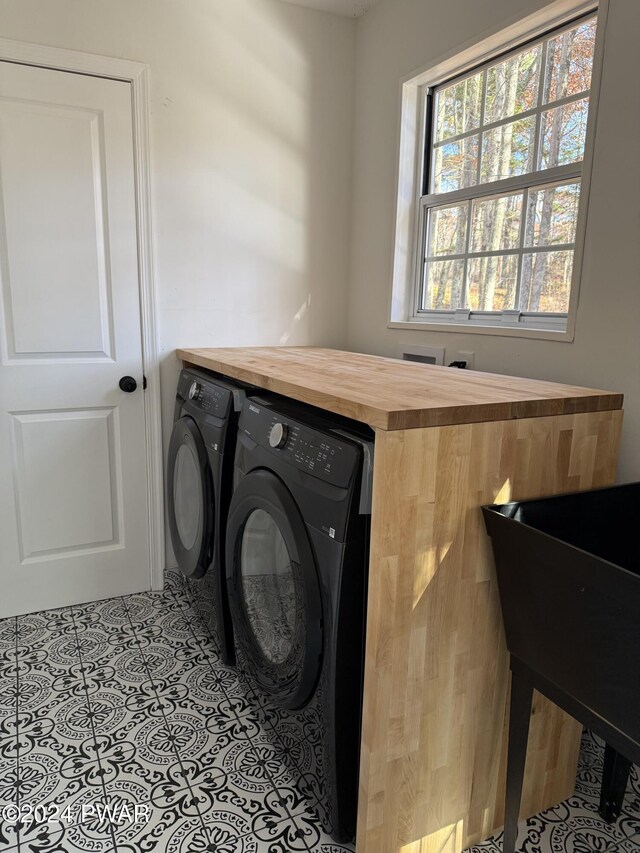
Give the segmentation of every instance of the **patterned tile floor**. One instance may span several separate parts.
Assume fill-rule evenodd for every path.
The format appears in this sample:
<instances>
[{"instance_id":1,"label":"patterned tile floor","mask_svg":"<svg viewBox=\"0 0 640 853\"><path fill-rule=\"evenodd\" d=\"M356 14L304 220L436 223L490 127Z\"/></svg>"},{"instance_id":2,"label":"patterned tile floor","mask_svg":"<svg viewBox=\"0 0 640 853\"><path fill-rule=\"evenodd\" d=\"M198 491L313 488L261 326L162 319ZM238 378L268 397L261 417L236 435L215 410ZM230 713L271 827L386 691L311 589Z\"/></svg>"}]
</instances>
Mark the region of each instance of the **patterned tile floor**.
<instances>
[{"instance_id":1,"label":"patterned tile floor","mask_svg":"<svg viewBox=\"0 0 640 853\"><path fill-rule=\"evenodd\" d=\"M166 853L347 853L353 848L335 843L323 833L313 811L300 793L270 723L266 708L243 674L222 665L201 618L204 604L177 574L169 573L165 592L131 596L0 621L0 847L2 851L37 853ZM606 826L596 814L602 746L586 735L575 797L522 826L518 846L523 853L599 853L640 851L640 783L635 770L622 817L614 827ZM501 851L500 836L472 849L473 853Z\"/></svg>"},{"instance_id":2,"label":"patterned tile floor","mask_svg":"<svg viewBox=\"0 0 640 853\"><path fill-rule=\"evenodd\" d=\"M624 803L623 812L615 824L609 825L599 817L598 809L603 762L604 743L586 731L583 737L579 771L574 796L554 807L520 824L517 843L518 853L638 853L640 849L640 775L637 767L632 768L631 777ZM468 849L467 853L502 853L502 833L481 844Z\"/></svg>"}]
</instances>

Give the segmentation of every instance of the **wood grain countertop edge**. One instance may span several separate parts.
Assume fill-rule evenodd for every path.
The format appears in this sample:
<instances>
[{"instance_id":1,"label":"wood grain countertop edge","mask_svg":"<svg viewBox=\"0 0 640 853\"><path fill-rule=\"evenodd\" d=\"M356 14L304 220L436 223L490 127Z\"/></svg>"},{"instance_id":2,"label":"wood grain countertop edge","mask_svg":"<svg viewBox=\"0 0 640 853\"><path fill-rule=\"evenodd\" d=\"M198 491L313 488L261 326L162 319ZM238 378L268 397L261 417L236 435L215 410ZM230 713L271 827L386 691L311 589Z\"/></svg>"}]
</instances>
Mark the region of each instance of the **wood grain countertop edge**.
<instances>
[{"instance_id":1,"label":"wood grain countertop edge","mask_svg":"<svg viewBox=\"0 0 640 853\"><path fill-rule=\"evenodd\" d=\"M260 369L232 364L215 355L216 349L178 348L175 355L185 363L207 369L231 378L347 417L367 424L373 428L388 431L407 429L552 416L621 409L623 404L623 394L584 388L584 394L565 397L544 397L519 400L444 405L428 408L385 408L354 400L335 389L331 393L315 388L311 385L268 375L268 368ZM500 375L478 373L481 381ZM325 349L309 348L311 352L331 352ZM336 349L336 356L344 357L349 354ZM238 348L238 352L254 348ZM364 354L352 353L356 358ZM518 377L503 377L508 380Z\"/></svg>"}]
</instances>

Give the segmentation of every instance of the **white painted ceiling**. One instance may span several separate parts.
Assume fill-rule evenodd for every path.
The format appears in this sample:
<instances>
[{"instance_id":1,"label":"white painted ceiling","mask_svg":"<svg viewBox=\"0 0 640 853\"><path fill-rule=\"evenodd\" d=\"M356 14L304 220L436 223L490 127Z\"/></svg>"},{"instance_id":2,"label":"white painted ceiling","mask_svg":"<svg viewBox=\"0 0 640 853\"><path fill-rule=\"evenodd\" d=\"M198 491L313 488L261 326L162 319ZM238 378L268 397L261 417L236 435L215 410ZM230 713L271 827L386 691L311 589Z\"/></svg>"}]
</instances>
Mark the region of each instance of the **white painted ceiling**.
<instances>
[{"instance_id":1,"label":"white painted ceiling","mask_svg":"<svg viewBox=\"0 0 640 853\"><path fill-rule=\"evenodd\" d=\"M376 4L379 0L283 0L287 2L297 5L315 9L326 12L341 15L347 17L359 17Z\"/></svg>"}]
</instances>

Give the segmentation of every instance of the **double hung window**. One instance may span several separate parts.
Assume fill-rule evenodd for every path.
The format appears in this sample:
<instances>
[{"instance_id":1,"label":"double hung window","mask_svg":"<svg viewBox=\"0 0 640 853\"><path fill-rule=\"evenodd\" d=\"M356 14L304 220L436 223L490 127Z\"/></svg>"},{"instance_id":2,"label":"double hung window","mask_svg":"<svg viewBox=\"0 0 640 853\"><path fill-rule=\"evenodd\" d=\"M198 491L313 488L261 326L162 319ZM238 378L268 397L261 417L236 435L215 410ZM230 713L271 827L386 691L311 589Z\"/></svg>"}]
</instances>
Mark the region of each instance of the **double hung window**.
<instances>
[{"instance_id":1,"label":"double hung window","mask_svg":"<svg viewBox=\"0 0 640 853\"><path fill-rule=\"evenodd\" d=\"M422 171L415 297L416 319L491 324L528 322L541 329L566 326L571 292L597 18L591 14L540 37L457 78L423 89L425 124L424 167Z\"/></svg>"}]
</instances>

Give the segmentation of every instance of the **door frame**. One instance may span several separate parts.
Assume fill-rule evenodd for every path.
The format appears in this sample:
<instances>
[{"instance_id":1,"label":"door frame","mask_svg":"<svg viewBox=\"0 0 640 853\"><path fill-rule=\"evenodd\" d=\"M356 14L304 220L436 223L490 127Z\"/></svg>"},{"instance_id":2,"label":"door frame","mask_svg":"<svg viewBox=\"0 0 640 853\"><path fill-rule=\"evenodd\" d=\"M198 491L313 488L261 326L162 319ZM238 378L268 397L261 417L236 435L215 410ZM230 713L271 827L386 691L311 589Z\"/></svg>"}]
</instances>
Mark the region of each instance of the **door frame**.
<instances>
[{"instance_id":1,"label":"door frame","mask_svg":"<svg viewBox=\"0 0 640 853\"><path fill-rule=\"evenodd\" d=\"M157 325L157 305L153 264L150 186L148 66L143 63L30 43L0 38L0 60L3 61L124 81L130 83L132 96L133 142L137 241L143 371L147 382L144 399L150 559L149 572L150 589L161 590L164 584L165 554L163 468L159 356Z\"/></svg>"}]
</instances>

